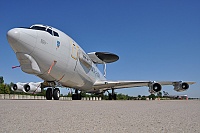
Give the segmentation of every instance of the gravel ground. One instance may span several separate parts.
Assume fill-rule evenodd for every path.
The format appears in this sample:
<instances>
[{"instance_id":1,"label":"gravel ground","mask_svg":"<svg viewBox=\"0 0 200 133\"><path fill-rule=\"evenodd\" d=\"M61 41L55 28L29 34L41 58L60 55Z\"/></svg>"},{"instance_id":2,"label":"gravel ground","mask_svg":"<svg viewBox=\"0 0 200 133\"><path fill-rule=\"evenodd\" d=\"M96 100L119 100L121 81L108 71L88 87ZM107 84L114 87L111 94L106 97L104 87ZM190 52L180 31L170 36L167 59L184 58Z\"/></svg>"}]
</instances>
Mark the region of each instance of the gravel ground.
<instances>
[{"instance_id":1,"label":"gravel ground","mask_svg":"<svg viewBox=\"0 0 200 133\"><path fill-rule=\"evenodd\" d=\"M16 133L23 132L21 133L36 132L68 132L72 133L74 132L89 133L96 132L94 133L112 132L123 133L127 132L134 133L180 133L200 133L200 100L188 101L185 100L181 101L57 101L35 100L0 100L0 126L1 124L0 132L11 132Z\"/></svg>"}]
</instances>

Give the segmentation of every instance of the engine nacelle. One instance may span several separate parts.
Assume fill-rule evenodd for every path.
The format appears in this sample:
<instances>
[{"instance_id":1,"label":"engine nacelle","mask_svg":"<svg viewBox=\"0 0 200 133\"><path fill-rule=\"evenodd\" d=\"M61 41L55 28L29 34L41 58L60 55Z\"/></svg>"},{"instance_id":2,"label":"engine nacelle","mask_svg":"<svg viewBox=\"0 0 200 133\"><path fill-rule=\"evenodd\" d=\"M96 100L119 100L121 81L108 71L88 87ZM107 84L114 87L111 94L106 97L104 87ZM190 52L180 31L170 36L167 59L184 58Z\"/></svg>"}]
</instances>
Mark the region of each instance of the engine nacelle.
<instances>
[{"instance_id":1,"label":"engine nacelle","mask_svg":"<svg viewBox=\"0 0 200 133\"><path fill-rule=\"evenodd\" d=\"M17 82L19 83L14 84L12 88L11 89L16 92L20 92L31 93L40 93L42 91L41 86L41 82L33 83L34 82L27 83L23 83Z\"/></svg>"},{"instance_id":2,"label":"engine nacelle","mask_svg":"<svg viewBox=\"0 0 200 133\"><path fill-rule=\"evenodd\" d=\"M159 92L162 90L162 86L158 83L154 82L152 83L150 83L149 86L149 92L152 94Z\"/></svg>"},{"instance_id":3,"label":"engine nacelle","mask_svg":"<svg viewBox=\"0 0 200 133\"><path fill-rule=\"evenodd\" d=\"M19 92L24 92L24 85L28 83L23 83L17 82L19 83L14 84L11 88L12 91Z\"/></svg>"},{"instance_id":4,"label":"engine nacelle","mask_svg":"<svg viewBox=\"0 0 200 133\"><path fill-rule=\"evenodd\" d=\"M189 89L189 84L184 82L178 82L174 84L174 90L178 92L187 91L185 90Z\"/></svg>"}]
</instances>

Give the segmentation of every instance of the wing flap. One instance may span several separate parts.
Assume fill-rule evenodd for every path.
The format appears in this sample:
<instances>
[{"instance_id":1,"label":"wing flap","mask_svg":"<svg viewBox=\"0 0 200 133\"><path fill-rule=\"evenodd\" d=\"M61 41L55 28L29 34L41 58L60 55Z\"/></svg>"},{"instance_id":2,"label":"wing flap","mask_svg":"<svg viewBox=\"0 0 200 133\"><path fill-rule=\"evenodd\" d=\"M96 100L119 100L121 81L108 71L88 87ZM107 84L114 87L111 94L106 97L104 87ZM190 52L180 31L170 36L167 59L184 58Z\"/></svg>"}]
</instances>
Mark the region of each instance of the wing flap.
<instances>
[{"instance_id":1,"label":"wing flap","mask_svg":"<svg viewBox=\"0 0 200 133\"><path fill-rule=\"evenodd\" d=\"M125 88L137 87L144 86L149 86L147 85L151 82L149 81L97 81L93 86L93 88L98 89L108 90L112 88L116 89Z\"/></svg>"}]
</instances>

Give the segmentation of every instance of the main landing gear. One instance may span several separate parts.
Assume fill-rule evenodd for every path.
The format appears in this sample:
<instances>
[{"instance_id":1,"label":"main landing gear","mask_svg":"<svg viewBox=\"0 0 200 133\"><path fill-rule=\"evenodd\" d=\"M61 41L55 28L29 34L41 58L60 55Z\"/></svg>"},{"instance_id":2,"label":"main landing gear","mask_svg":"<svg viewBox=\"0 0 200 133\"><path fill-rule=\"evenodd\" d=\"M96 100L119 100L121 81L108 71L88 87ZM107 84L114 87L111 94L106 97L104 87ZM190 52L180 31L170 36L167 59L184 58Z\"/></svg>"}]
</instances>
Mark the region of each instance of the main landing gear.
<instances>
[{"instance_id":1,"label":"main landing gear","mask_svg":"<svg viewBox=\"0 0 200 133\"><path fill-rule=\"evenodd\" d=\"M110 93L108 94L109 98L109 100L116 100L116 94L114 93L114 89L112 87L112 93Z\"/></svg>"},{"instance_id":2,"label":"main landing gear","mask_svg":"<svg viewBox=\"0 0 200 133\"><path fill-rule=\"evenodd\" d=\"M76 88L75 93L76 94L72 94L72 100L81 100L82 96L81 98L81 93L78 93L78 90Z\"/></svg>"},{"instance_id":3,"label":"main landing gear","mask_svg":"<svg viewBox=\"0 0 200 133\"><path fill-rule=\"evenodd\" d=\"M53 88L47 88L46 95L46 99L48 100L52 100L52 96L54 100L59 100L60 94L60 90L57 88L51 89Z\"/></svg>"}]
</instances>

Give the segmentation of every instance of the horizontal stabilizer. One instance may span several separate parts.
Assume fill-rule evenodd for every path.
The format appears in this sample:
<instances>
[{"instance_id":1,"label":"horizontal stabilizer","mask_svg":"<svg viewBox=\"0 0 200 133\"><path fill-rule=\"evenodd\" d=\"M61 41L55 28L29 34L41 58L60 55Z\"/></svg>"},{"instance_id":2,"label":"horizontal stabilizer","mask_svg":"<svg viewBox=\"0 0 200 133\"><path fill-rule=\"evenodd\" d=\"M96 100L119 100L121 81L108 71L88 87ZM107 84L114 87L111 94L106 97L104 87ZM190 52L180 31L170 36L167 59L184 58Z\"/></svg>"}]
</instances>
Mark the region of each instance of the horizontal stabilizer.
<instances>
[{"instance_id":1,"label":"horizontal stabilizer","mask_svg":"<svg viewBox=\"0 0 200 133\"><path fill-rule=\"evenodd\" d=\"M115 54L107 52L90 52L92 53L88 53L88 55L92 61L96 64L98 64L111 63L117 61L119 58L119 56Z\"/></svg>"}]
</instances>

